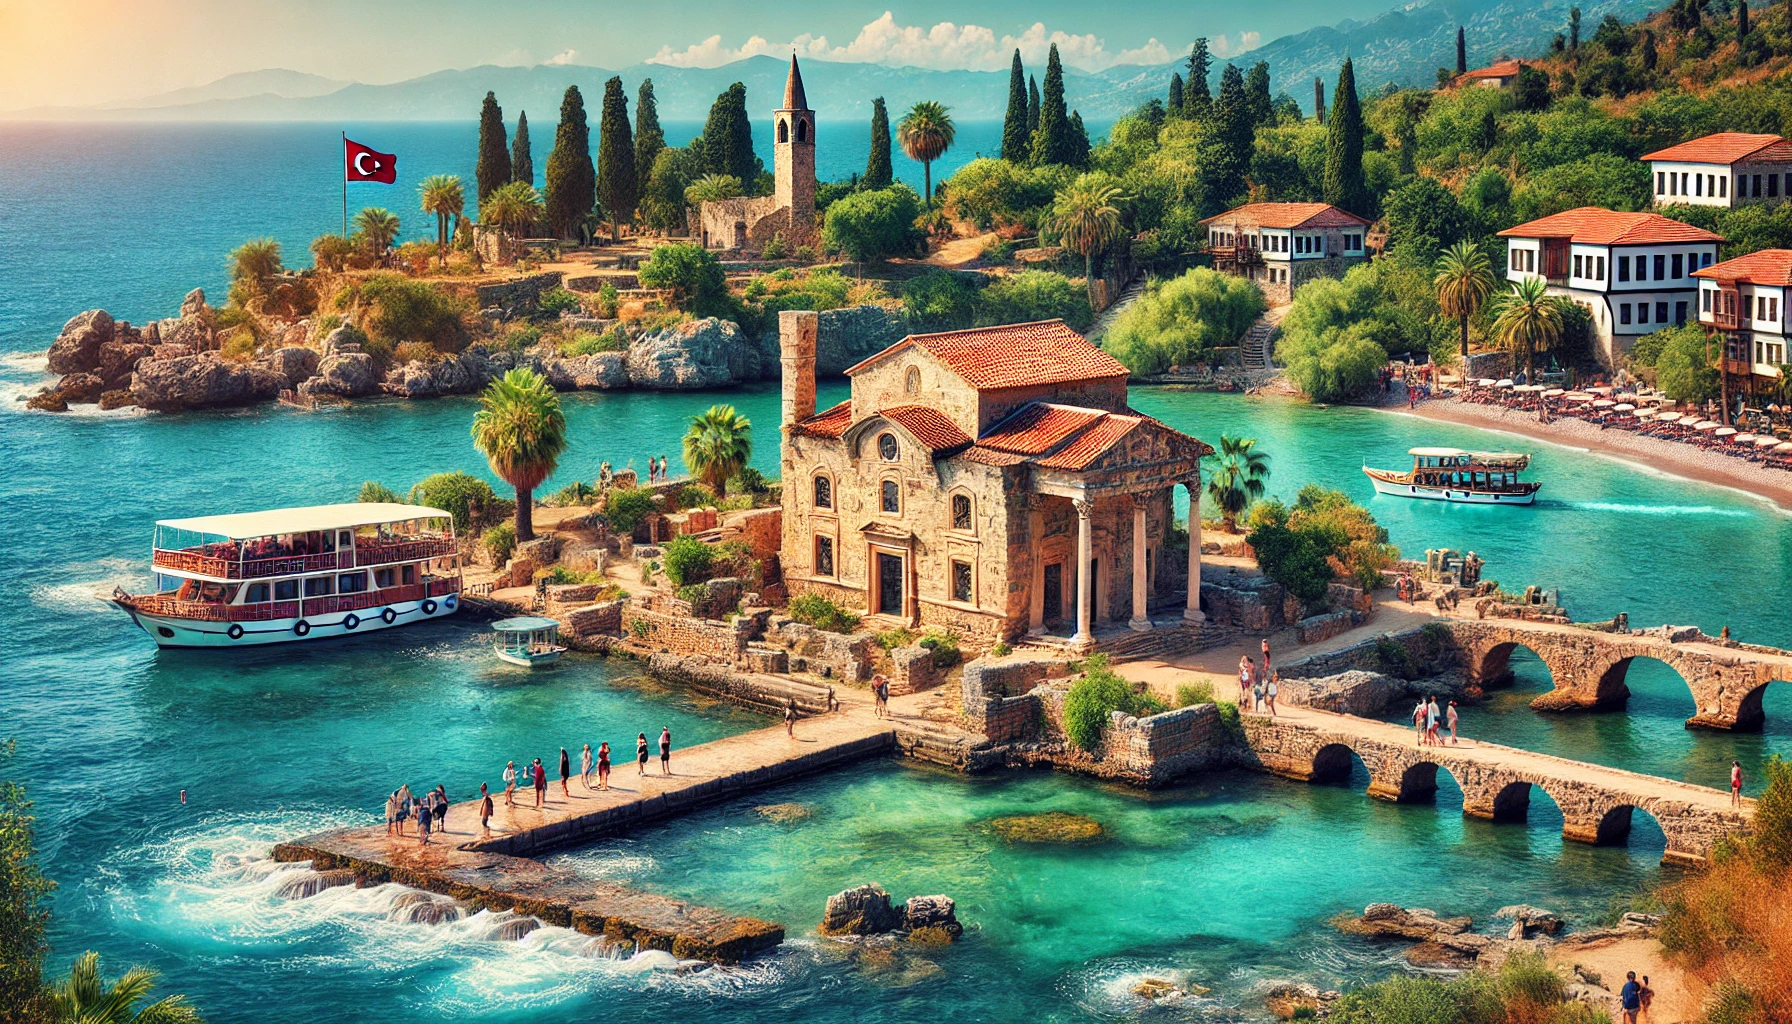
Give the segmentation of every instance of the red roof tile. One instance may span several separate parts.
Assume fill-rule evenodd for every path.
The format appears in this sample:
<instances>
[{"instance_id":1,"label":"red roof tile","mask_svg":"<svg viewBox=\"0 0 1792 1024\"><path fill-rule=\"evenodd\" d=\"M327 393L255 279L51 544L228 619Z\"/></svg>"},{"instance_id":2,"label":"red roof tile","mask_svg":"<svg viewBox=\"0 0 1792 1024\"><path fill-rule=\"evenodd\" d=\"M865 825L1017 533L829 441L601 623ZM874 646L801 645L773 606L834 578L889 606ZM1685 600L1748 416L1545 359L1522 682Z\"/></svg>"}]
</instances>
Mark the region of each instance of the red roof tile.
<instances>
[{"instance_id":1,"label":"red roof tile","mask_svg":"<svg viewBox=\"0 0 1792 1024\"><path fill-rule=\"evenodd\" d=\"M815 437L839 439L851 424L851 401L842 402L831 408L792 425L792 433Z\"/></svg>"},{"instance_id":2,"label":"red roof tile","mask_svg":"<svg viewBox=\"0 0 1792 1024\"><path fill-rule=\"evenodd\" d=\"M1221 214L1202 220L1203 224L1225 219L1248 221L1262 227L1275 229L1368 226L1371 221L1326 203L1316 202L1260 202L1245 204Z\"/></svg>"},{"instance_id":3,"label":"red roof tile","mask_svg":"<svg viewBox=\"0 0 1792 1024\"><path fill-rule=\"evenodd\" d=\"M845 370L849 376L907 345L918 346L940 360L975 389L987 390L1057 384L1127 376L1125 367L1056 318L1039 322L969 329L950 332L911 335L891 347Z\"/></svg>"},{"instance_id":4,"label":"red roof tile","mask_svg":"<svg viewBox=\"0 0 1792 1024\"><path fill-rule=\"evenodd\" d=\"M1792 147L1780 135L1721 132L1695 139L1644 155L1641 159L1647 161L1671 161L1695 163L1730 164L1752 157L1769 160L1792 161Z\"/></svg>"},{"instance_id":5,"label":"red roof tile","mask_svg":"<svg viewBox=\"0 0 1792 1024\"><path fill-rule=\"evenodd\" d=\"M1596 207L1582 207L1535 220L1497 232L1504 237L1568 239L1575 243L1604 245L1619 244L1657 244L1725 241L1720 236L1659 214L1647 212L1618 212Z\"/></svg>"},{"instance_id":6,"label":"red roof tile","mask_svg":"<svg viewBox=\"0 0 1792 1024\"><path fill-rule=\"evenodd\" d=\"M1072 435L1106 414L1098 410L1036 402L1030 403L993 426L977 440L978 446L986 449L1024 455L1039 455L1052 450Z\"/></svg>"},{"instance_id":7,"label":"red roof tile","mask_svg":"<svg viewBox=\"0 0 1792 1024\"><path fill-rule=\"evenodd\" d=\"M1008 466L1017 465L1028 461L1026 456L987 449L975 445L959 453L956 457L972 462L995 466Z\"/></svg>"},{"instance_id":8,"label":"red roof tile","mask_svg":"<svg viewBox=\"0 0 1792 1024\"><path fill-rule=\"evenodd\" d=\"M907 405L881 410L880 414L898 423L919 441L935 452L950 449L968 447L973 441L954 422L938 411L929 407L917 405Z\"/></svg>"},{"instance_id":9,"label":"red roof tile","mask_svg":"<svg viewBox=\"0 0 1792 1024\"><path fill-rule=\"evenodd\" d=\"M1515 77L1524 66L1524 62L1517 60L1499 61L1485 68L1471 70L1457 77L1456 81Z\"/></svg>"},{"instance_id":10,"label":"red roof tile","mask_svg":"<svg viewBox=\"0 0 1792 1024\"><path fill-rule=\"evenodd\" d=\"M1767 249L1718 263L1693 272L1692 276L1710 280L1779 286L1792 285L1792 250L1780 249Z\"/></svg>"},{"instance_id":11,"label":"red roof tile","mask_svg":"<svg viewBox=\"0 0 1792 1024\"><path fill-rule=\"evenodd\" d=\"M1037 459L1036 464L1049 468L1071 470L1083 470L1097 460L1144 420L1136 417L1108 414L1080 434L1070 443L1054 454Z\"/></svg>"}]
</instances>

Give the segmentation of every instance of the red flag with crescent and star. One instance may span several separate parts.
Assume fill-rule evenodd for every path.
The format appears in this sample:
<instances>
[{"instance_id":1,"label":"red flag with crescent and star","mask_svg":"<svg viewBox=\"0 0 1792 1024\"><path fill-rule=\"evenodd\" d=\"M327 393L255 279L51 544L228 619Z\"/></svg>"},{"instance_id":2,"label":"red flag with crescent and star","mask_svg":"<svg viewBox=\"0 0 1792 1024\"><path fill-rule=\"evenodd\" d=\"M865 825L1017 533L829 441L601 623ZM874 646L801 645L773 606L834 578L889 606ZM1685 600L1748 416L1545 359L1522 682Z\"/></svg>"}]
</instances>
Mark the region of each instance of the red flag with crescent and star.
<instances>
[{"instance_id":1,"label":"red flag with crescent and star","mask_svg":"<svg viewBox=\"0 0 1792 1024\"><path fill-rule=\"evenodd\" d=\"M359 143L344 138L344 156L345 182L367 181L391 184L396 182L396 155L379 152Z\"/></svg>"}]
</instances>

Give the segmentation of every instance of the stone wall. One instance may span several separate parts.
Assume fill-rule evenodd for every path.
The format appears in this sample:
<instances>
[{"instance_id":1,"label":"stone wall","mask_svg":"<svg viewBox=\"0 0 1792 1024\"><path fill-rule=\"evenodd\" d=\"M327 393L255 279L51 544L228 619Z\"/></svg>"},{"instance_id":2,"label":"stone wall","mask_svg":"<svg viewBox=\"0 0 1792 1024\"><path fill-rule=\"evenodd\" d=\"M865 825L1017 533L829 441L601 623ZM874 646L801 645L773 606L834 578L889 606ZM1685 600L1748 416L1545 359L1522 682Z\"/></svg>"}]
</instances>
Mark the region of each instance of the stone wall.
<instances>
[{"instance_id":1,"label":"stone wall","mask_svg":"<svg viewBox=\"0 0 1792 1024\"><path fill-rule=\"evenodd\" d=\"M748 642L751 619L737 619L733 624L629 606L623 613L623 631L629 639L638 644L670 653L705 656L733 663L742 655Z\"/></svg>"},{"instance_id":2,"label":"stone wall","mask_svg":"<svg viewBox=\"0 0 1792 1024\"><path fill-rule=\"evenodd\" d=\"M932 688L940 683L942 674L934 665L932 650L918 645L897 648L888 653L893 668L890 677L890 693L894 696L909 694Z\"/></svg>"},{"instance_id":3,"label":"stone wall","mask_svg":"<svg viewBox=\"0 0 1792 1024\"><path fill-rule=\"evenodd\" d=\"M1042 720L1041 702L1028 692L1040 682L1070 675L1069 662L1063 659L1021 655L1003 657L985 657L966 663L962 673L962 715L967 728L984 735L993 743L1012 743L1035 737Z\"/></svg>"},{"instance_id":4,"label":"stone wall","mask_svg":"<svg viewBox=\"0 0 1792 1024\"><path fill-rule=\"evenodd\" d=\"M1180 776L1222 763L1230 757L1229 741L1225 734L1215 704L1208 703L1181 708L1142 718L1135 718L1116 712L1104 737L1101 761L1108 774L1146 785L1162 785Z\"/></svg>"},{"instance_id":5,"label":"stone wall","mask_svg":"<svg viewBox=\"0 0 1792 1024\"><path fill-rule=\"evenodd\" d=\"M1344 633L1368 620L1368 615L1360 610L1348 609L1304 618L1294 625L1300 643L1304 645L1321 642Z\"/></svg>"},{"instance_id":6,"label":"stone wall","mask_svg":"<svg viewBox=\"0 0 1792 1024\"><path fill-rule=\"evenodd\" d=\"M790 650L791 671L806 671L851 683L870 678L874 637L869 634L839 634L821 630L787 619L774 620L767 634L766 640Z\"/></svg>"},{"instance_id":7,"label":"stone wall","mask_svg":"<svg viewBox=\"0 0 1792 1024\"><path fill-rule=\"evenodd\" d=\"M1439 674L1460 665L1460 654L1446 636L1439 642L1426 635L1424 627L1387 633L1330 652L1326 652L1276 666L1284 679L1327 677L1351 670L1378 672L1397 670L1407 676L1426 676ZM1407 655L1405 664L1399 666L1387 664L1384 643L1397 644Z\"/></svg>"},{"instance_id":8,"label":"stone wall","mask_svg":"<svg viewBox=\"0 0 1792 1024\"><path fill-rule=\"evenodd\" d=\"M559 272L542 272L508 282L478 286L475 293L477 304L481 310L496 308L502 310L507 317L526 316L537 312L540 295L544 292L562 285L563 275Z\"/></svg>"},{"instance_id":9,"label":"stone wall","mask_svg":"<svg viewBox=\"0 0 1792 1024\"><path fill-rule=\"evenodd\" d=\"M561 617L567 632L574 637L587 640L598 637L614 637L620 634L622 626L622 612L625 602L621 600L611 600L569 610Z\"/></svg>"},{"instance_id":10,"label":"stone wall","mask_svg":"<svg viewBox=\"0 0 1792 1024\"><path fill-rule=\"evenodd\" d=\"M788 703L794 703L801 716L823 715L828 709L828 688L780 677L742 672L700 657L688 657L670 653L658 653L648 659L648 671L657 678L715 694L767 712L781 715Z\"/></svg>"},{"instance_id":11,"label":"stone wall","mask_svg":"<svg viewBox=\"0 0 1792 1024\"><path fill-rule=\"evenodd\" d=\"M779 555L780 551L782 527L782 510L780 506L767 507L723 514L721 541L741 540L749 545L754 558L762 560Z\"/></svg>"}]
</instances>

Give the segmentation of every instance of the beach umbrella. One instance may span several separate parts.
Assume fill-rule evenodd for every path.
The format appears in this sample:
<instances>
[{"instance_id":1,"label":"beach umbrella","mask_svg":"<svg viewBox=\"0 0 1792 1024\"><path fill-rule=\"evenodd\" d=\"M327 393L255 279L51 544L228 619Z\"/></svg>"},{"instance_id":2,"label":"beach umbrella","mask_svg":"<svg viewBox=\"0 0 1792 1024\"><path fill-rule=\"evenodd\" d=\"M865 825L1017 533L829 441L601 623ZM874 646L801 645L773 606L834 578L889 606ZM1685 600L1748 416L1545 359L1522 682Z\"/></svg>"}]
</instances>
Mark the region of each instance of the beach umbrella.
<instances>
[{"instance_id":1,"label":"beach umbrella","mask_svg":"<svg viewBox=\"0 0 1792 1024\"><path fill-rule=\"evenodd\" d=\"M1680 414L1673 412L1664 411L1657 413L1658 420L1665 423L1671 423L1681 419Z\"/></svg>"},{"instance_id":2,"label":"beach umbrella","mask_svg":"<svg viewBox=\"0 0 1792 1024\"><path fill-rule=\"evenodd\" d=\"M1583 391L1567 392L1566 397L1570 399L1579 401L1590 400L1596 396L1584 392Z\"/></svg>"},{"instance_id":3,"label":"beach umbrella","mask_svg":"<svg viewBox=\"0 0 1792 1024\"><path fill-rule=\"evenodd\" d=\"M1546 398L1559 396L1565 393L1564 389L1558 388L1553 388L1543 391L1542 396Z\"/></svg>"},{"instance_id":4,"label":"beach umbrella","mask_svg":"<svg viewBox=\"0 0 1792 1024\"><path fill-rule=\"evenodd\" d=\"M1734 428L1721 426L1713 431L1713 436L1718 437L1727 437L1733 435L1738 432Z\"/></svg>"},{"instance_id":5,"label":"beach umbrella","mask_svg":"<svg viewBox=\"0 0 1792 1024\"><path fill-rule=\"evenodd\" d=\"M1481 378L1475 382L1478 386L1485 387L1491 387L1495 385L1495 380L1490 378Z\"/></svg>"},{"instance_id":6,"label":"beach umbrella","mask_svg":"<svg viewBox=\"0 0 1792 1024\"><path fill-rule=\"evenodd\" d=\"M1748 444L1753 442L1756 436L1751 433L1738 433L1730 437L1730 442L1734 444Z\"/></svg>"},{"instance_id":7,"label":"beach umbrella","mask_svg":"<svg viewBox=\"0 0 1792 1024\"><path fill-rule=\"evenodd\" d=\"M1759 448L1767 448L1788 443L1780 441L1777 437L1765 435L1755 437L1754 444Z\"/></svg>"},{"instance_id":8,"label":"beach umbrella","mask_svg":"<svg viewBox=\"0 0 1792 1024\"><path fill-rule=\"evenodd\" d=\"M1596 408L1610 408L1616 404L1611 400L1602 398L1593 401L1591 404Z\"/></svg>"},{"instance_id":9,"label":"beach umbrella","mask_svg":"<svg viewBox=\"0 0 1792 1024\"><path fill-rule=\"evenodd\" d=\"M1774 446L1774 451L1792 451L1792 441L1782 441Z\"/></svg>"},{"instance_id":10,"label":"beach umbrella","mask_svg":"<svg viewBox=\"0 0 1792 1024\"><path fill-rule=\"evenodd\" d=\"M1708 420L1700 420L1693 424L1694 429L1700 431L1707 431L1714 430L1721 426L1720 422Z\"/></svg>"},{"instance_id":11,"label":"beach umbrella","mask_svg":"<svg viewBox=\"0 0 1792 1024\"><path fill-rule=\"evenodd\" d=\"M1494 386L1502 388L1510 388L1514 386L1513 380L1508 378L1504 378L1497 381Z\"/></svg>"},{"instance_id":12,"label":"beach umbrella","mask_svg":"<svg viewBox=\"0 0 1792 1024\"><path fill-rule=\"evenodd\" d=\"M1634 414L1638 420L1654 420L1656 417L1656 413L1645 411L1639 411Z\"/></svg>"},{"instance_id":13,"label":"beach umbrella","mask_svg":"<svg viewBox=\"0 0 1792 1024\"><path fill-rule=\"evenodd\" d=\"M1628 403L1622 403L1614 406L1614 410L1620 412L1635 411L1635 405Z\"/></svg>"}]
</instances>

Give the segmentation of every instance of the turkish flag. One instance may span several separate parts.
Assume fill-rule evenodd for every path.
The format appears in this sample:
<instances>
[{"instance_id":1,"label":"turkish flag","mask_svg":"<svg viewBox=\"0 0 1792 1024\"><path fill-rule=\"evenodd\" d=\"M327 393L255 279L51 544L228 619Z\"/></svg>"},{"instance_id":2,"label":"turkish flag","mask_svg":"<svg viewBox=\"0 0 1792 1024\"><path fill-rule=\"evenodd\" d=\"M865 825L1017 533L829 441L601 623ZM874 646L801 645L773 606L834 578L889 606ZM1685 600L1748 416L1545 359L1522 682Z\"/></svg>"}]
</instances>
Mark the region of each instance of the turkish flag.
<instances>
[{"instance_id":1,"label":"turkish flag","mask_svg":"<svg viewBox=\"0 0 1792 1024\"><path fill-rule=\"evenodd\" d=\"M367 181L391 184L396 181L396 155L381 153L361 144L345 138L344 164L345 181Z\"/></svg>"}]
</instances>

